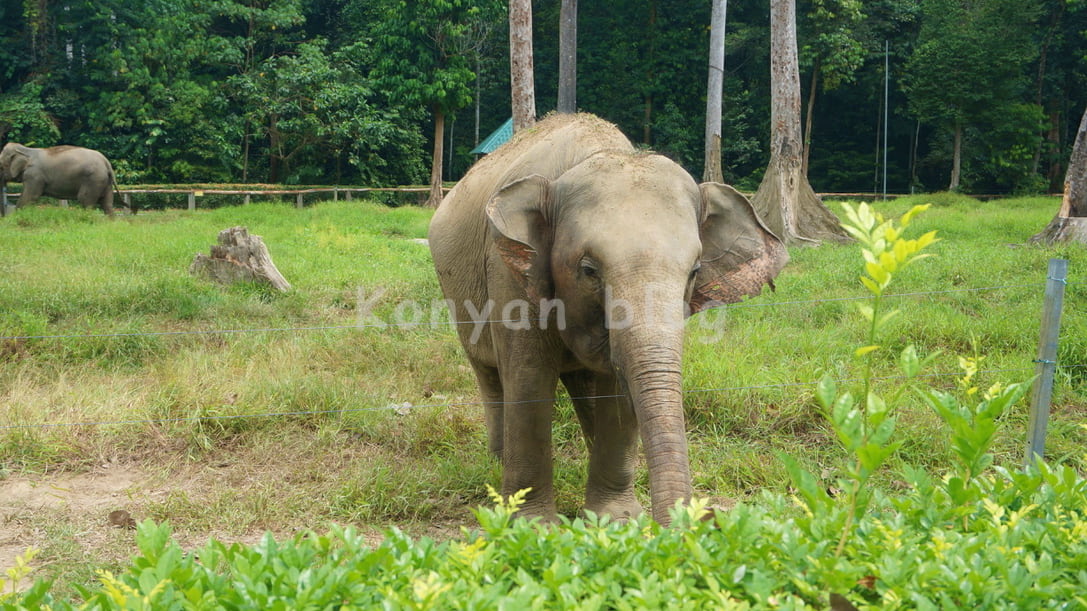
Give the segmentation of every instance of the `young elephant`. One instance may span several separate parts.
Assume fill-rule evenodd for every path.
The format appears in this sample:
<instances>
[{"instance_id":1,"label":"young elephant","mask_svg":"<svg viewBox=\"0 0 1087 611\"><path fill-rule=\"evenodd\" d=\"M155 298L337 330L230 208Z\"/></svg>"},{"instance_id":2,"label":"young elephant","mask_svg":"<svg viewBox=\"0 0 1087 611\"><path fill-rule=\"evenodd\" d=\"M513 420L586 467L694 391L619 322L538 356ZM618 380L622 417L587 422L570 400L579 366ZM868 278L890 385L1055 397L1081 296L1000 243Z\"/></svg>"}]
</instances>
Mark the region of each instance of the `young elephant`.
<instances>
[{"instance_id":1,"label":"young elephant","mask_svg":"<svg viewBox=\"0 0 1087 611\"><path fill-rule=\"evenodd\" d=\"M476 164L445 198L430 224L429 241L440 284L458 323L458 334L477 378L485 408L490 450L503 459L503 495L531 487L521 514L555 519L551 435L554 396L560 378L571 396L590 451L585 509L622 518L642 512L633 490L639 435L645 450L654 519L665 524L674 503L690 499L691 487L681 390L682 323L687 314L759 293L763 284L770 283L789 258L781 242L762 223L746 199L732 188L721 184L697 184L685 170L662 156L637 152L616 127L592 115L555 115L515 135L514 139Z\"/></svg>"},{"instance_id":2,"label":"young elephant","mask_svg":"<svg viewBox=\"0 0 1087 611\"><path fill-rule=\"evenodd\" d=\"M20 207L30 204L42 196L78 200L82 206L101 207L107 215L113 215L113 201L116 184L113 168L108 159L98 151L74 146L58 146L47 148L33 148L9 141L0 152L0 185L6 189L7 182L22 182L23 188L19 201Z\"/></svg>"}]
</instances>

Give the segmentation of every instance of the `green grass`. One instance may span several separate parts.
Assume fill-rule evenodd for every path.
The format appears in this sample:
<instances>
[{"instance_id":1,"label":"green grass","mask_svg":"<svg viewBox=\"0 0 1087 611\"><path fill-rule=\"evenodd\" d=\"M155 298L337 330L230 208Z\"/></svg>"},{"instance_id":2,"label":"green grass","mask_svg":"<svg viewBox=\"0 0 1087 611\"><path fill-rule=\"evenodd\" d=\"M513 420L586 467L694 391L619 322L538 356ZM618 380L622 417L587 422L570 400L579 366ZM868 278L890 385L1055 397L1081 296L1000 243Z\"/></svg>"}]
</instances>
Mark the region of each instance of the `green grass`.
<instances>
[{"instance_id":1,"label":"green grass","mask_svg":"<svg viewBox=\"0 0 1087 611\"><path fill-rule=\"evenodd\" d=\"M296 209L292 203L264 203L210 210L150 212L110 220L92 210L29 208L0 221L0 337L0 365L0 477L85 471L107 460L137 465L170 492L130 500L137 519L169 520L178 531L239 536L266 528L278 532L317 527L330 520L374 527L392 523L419 530L470 521L468 508L486 502L485 485L498 483L498 467L488 455L474 380L450 327L354 328L372 298L380 320L393 320L396 305L413 300L425 322L440 294L426 247L410 239L425 237L429 210L352 201ZM693 473L699 495L746 499L763 490L787 490L788 475L773 453L787 451L816 475L847 460L815 406L813 383L826 373L845 381L861 376L853 351L865 338L853 297L864 297L857 246L827 246L791 250L792 261L776 281L777 291L689 320L685 375ZM984 202L941 194L910 230L940 232L933 254L897 278L888 305L903 311L885 337L889 355L912 342L923 355L940 352L926 373L956 374L958 356L985 355L977 385L1027 380L1033 375L1047 259L1058 256L1070 259L1057 386L1047 448L1052 459L1084 470L1087 432L1078 426L1087 411L1087 289L1083 281L1087 250L1078 244L1049 250L1025 245L1058 208L1054 198L1024 198ZM294 288L285 295L255 286L222 287L188 274L193 255L207 251L220 230L237 225L263 237L277 266ZM898 434L904 445L892 462L942 473L952 460L945 431L919 399L909 398L901 410ZM561 401L556 426L559 511L572 515L579 509L584 483L584 449L568 401ZM1008 415L994 449L998 464L1017 465L1022 459L1027 405ZM56 575L71 569L73 552L44 550L44 560ZM894 216L929 198L918 196L875 205ZM890 358L881 361L876 376L896 375ZM955 376L930 378L936 387L954 388ZM57 533L67 526L61 518L45 517ZM893 391L901 381L880 381L879 391ZM880 486L898 486L892 478L877 479ZM84 426L24 426L97 422Z\"/></svg>"}]
</instances>

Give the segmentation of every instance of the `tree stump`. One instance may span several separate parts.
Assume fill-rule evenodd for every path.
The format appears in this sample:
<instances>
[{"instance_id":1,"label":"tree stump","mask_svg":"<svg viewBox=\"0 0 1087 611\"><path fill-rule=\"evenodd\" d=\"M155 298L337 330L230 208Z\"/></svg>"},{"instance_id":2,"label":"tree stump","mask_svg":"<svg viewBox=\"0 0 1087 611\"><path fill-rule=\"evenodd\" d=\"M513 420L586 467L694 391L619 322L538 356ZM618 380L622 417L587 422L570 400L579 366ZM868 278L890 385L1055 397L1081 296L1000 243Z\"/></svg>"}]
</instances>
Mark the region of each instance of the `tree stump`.
<instances>
[{"instance_id":1,"label":"tree stump","mask_svg":"<svg viewBox=\"0 0 1087 611\"><path fill-rule=\"evenodd\" d=\"M1071 217L1057 215L1044 230L1030 238L1029 243L1051 246L1056 244L1074 242L1083 244L1087 243L1087 217Z\"/></svg>"},{"instance_id":2,"label":"tree stump","mask_svg":"<svg viewBox=\"0 0 1087 611\"><path fill-rule=\"evenodd\" d=\"M290 285L276 268L267 249L260 236L248 234L247 228L239 226L221 231L218 235L218 244L211 245L211 256L200 253L196 255L190 267L190 274L207 276L213 280L227 284L238 282L254 282L265 283L280 291L290 290Z\"/></svg>"}]
</instances>

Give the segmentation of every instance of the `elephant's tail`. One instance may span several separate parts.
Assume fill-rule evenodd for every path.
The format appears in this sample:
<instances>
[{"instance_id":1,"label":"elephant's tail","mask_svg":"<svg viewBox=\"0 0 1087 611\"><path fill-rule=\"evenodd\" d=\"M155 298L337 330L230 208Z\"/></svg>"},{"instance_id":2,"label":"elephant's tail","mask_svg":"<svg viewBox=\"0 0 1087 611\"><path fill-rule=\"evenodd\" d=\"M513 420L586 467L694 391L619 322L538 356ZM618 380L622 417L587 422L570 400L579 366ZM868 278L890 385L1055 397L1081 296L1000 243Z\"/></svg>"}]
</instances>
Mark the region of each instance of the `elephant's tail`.
<instances>
[{"instance_id":1,"label":"elephant's tail","mask_svg":"<svg viewBox=\"0 0 1087 611\"><path fill-rule=\"evenodd\" d=\"M110 163L109 172L109 178L118 202L124 202L124 197L120 191L112 165ZM137 208L130 203L125 207L128 207L132 214L136 214Z\"/></svg>"}]
</instances>

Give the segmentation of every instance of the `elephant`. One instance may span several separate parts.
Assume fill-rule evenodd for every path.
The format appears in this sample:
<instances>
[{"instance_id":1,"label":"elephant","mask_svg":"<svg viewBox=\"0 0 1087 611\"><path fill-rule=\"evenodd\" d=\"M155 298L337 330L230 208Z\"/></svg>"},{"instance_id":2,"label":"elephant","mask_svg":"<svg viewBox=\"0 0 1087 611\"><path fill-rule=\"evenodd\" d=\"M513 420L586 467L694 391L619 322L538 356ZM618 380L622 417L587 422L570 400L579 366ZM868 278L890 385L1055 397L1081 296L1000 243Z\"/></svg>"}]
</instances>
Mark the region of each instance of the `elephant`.
<instances>
[{"instance_id":1,"label":"elephant","mask_svg":"<svg viewBox=\"0 0 1087 611\"><path fill-rule=\"evenodd\" d=\"M65 145L46 148L33 148L9 141L0 152L0 185L4 190L6 201L6 186L8 182L20 182L24 185L19 201L20 206L31 204L41 196L78 200L82 206L101 207L106 214L112 216L114 195L117 187L114 171L110 162L101 152L85 148Z\"/></svg>"},{"instance_id":2,"label":"elephant","mask_svg":"<svg viewBox=\"0 0 1087 611\"><path fill-rule=\"evenodd\" d=\"M557 520L552 470L552 420L559 381L570 395L589 453L584 510L627 520L644 512L634 490L641 441L648 470L652 518L670 524L670 509L693 495L681 387L684 320L690 314L759 294L789 260L784 244L764 225L745 196L725 184L698 184L685 169L663 156L637 150L616 126L591 114L554 114L521 131L499 149L478 161L444 198L432 218L427 235L439 283L477 383L484 408L489 450L502 462L502 495L529 489L518 515Z\"/></svg>"}]
</instances>

